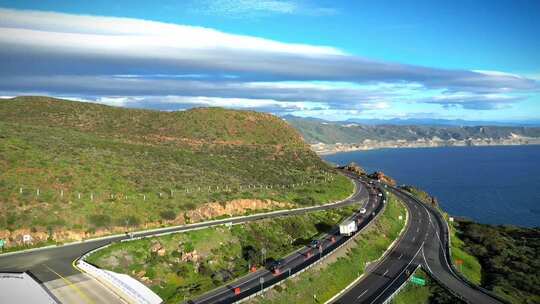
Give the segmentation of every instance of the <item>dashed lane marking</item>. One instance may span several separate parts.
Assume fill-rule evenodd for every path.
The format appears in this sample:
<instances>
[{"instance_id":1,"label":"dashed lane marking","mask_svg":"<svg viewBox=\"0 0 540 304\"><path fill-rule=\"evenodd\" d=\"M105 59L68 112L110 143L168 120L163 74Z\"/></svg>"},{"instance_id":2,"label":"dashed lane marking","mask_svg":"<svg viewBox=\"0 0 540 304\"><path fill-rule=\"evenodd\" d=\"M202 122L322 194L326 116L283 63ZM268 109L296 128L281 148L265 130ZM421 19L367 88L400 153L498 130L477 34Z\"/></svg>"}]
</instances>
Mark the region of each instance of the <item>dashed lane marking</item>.
<instances>
[{"instance_id":1,"label":"dashed lane marking","mask_svg":"<svg viewBox=\"0 0 540 304\"><path fill-rule=\"evenodd\" d=\"M357 298L357 300L361 297L368 292L369 289L366 289L365 291L360 294Z\"/></svg>"}]
</instances>

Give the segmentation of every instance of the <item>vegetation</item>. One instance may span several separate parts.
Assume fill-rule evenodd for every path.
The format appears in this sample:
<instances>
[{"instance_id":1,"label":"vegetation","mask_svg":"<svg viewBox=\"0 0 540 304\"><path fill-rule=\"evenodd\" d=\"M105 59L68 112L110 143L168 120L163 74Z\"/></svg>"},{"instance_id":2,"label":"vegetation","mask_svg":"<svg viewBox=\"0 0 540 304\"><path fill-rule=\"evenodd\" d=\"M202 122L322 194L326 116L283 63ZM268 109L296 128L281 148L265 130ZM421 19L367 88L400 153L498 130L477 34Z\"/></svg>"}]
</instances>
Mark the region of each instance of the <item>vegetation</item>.
<instances>
[{"instance_id":1,"label":"vegetation","mask_svg":"<svg viewBox=\"0 0 540 304\"><path fill-rule=\"evenodd\" d=\"M495 226L475 223L468 221L458 221L455 225L458 238L463 241L461 245L464 251L478 259L482 267L482 276L481 285L513 303L540 303L540 228L524 228L512 226Z\"/></svg>"},{"instance_id":2,"label":"vegetation","mask_svg":"<svg viewBox=\"0 0 540 304\"><path fill-rule=\"evenodd\" d=\"M97 230L111 230L115 227L133 227L166 222L207 202L225 202L240 198L271 200L299 205L319 204L347 197L352 191L352 184L344 177L335 173L312 152L308 148L298 133L281 119L268 114L212 108L203 108L179 112L163 112L120 108L41 97L19 97L0 101L0 208L0 232L32 227L37 231L77 230L91 233Z\"/></svg>"},{"instance_id":3,"label":"vegetation","mask_svg":"<svg viewBox=\"0 0 540 304\"><path fill-rule=\"evenodd\" d=\"M315 212L303 215L259 221L230 227L222 226L153 238L115 244L91 255L87 260L99 267L133 275L146 284L168 303L174 303L194 297L246 274L252 266L259 267L269 261L277 259L308 243L319 234L326 232L354 212L353 206L327 211Z\"/></svg>"},{"instance_id":4,"label":"vegetation","mask_svg":"<svg viewBox=\"0 0 540 304\"><path fill-rule=\"evenodd\" d=\"M295 117L287 117L287 121L300 131L308 142L312 143L316 143L320 142L328 144L341 143L359 143L367 139L379 141L392 140L400 140L415 141L418 139L426 138L430 139L436 137L443 140L465 140L469 138L474 138L481 139L486 138L501 139L512 137L512 134L528 137L540 137L540 128L536 127L513 127L491 126L460 127L454 126L424 126L420 125L416 126L410 125L365 125L347 122L329 122L315 119Z\"/></svg>"},{"instance_id":5,"label":"vegetation","mask_svg":"<svg viewBox=\"0 0 540 304\"><path fill-rule=\"evenodd\" d=\"M290 280L266 293L261 297L254 298L251 303L269 304L278 303L313 303L315 297L319 303L323 303L343 289L365 271L366 264L381 257L393 241L397 238L405 223L397 218L401 215L405 217L406 210L403 204L394 196L390 196L386 208L380 218L371 226L355 239L352 247L346 254L335 261L322 266L325 269L311 269Z\"/></svg>"},{"instance_id":6,"label":"vegetation","mask_svg":"<svg viewBox=\"0 0 540 304\"><path fill-rule=\"evenodd\" d=\"M393 304L409 304L413 303L418 304L460 304L465 303L455 297L435 281L426 273L420 268L413 274L417 277L423 278L426 282L426 286L421 286L408 282L406 285L391 302Z\"/></svg>"},{"instance_id":7,"label":"vegetation","mask_svg":"<svg viewBox=\"0 0 540 304\"><path fill-rule=\"evenodd\" d=\"M468 280L477 285L481 285L482 281L482 267L477 257L476 257L465 250L466 244L455 234L460 232L456 230L456 225L452 224L448 226L450 226L450 236L452 259L453 263L456 267L456 269L462 273Z\"/></svg>"}]
</instances>

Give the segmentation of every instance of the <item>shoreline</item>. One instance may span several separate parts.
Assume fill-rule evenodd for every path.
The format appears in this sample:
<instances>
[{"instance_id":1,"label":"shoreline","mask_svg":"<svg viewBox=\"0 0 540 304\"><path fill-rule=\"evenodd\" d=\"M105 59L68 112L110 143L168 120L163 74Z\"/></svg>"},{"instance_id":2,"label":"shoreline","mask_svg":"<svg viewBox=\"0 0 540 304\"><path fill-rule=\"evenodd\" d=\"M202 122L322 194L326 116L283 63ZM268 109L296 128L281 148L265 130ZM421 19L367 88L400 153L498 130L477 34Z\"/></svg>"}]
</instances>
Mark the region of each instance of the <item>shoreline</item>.
<instances>
[{"instance_id":1,"label":"shoreline","mask_svg":"<svg viewBox=\"0 0 540 304\"><path fill-rule=\"evenodd\" d=\"M344 144L327 144L319 143L310 145L311 149L319 156L330 155L347 152L364 151L387 149L404 149L427 148L441 148L464 147L486 147L509 146L531 146L540 145L540 138L526 142L516 143L502 143L498 142L496 143L474 144L412 144L412 142L406 142L409 144L397 145L387 145L383 142L379 145Z\"/></svg>"}]
</instances>

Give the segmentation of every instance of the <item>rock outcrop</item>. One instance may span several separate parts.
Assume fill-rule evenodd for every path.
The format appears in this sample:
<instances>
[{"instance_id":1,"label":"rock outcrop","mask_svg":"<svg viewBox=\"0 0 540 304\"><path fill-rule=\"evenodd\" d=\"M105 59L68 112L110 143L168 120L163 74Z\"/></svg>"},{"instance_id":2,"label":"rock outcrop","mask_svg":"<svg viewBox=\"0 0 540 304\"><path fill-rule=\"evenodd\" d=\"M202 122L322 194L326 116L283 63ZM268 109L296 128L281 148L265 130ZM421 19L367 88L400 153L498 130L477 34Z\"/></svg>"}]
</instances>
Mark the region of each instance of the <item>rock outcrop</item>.
<instances>
[{"instance_id":1,"label":"rock outcrop","mask_svg":"<svg viewBox=\"0 0 540 304\"><path fill-rule=\"evenodd\" d=\"M340 167L343 169L354 173L360 175L365 175L366 173L364 170L364 169L354 162L352 162L347 165Z\"/></svg>"},{"instance_id":2,"label":"rock outcrop","mask_svg":"<svg viewBox=\"0 0 540 304\"><path fill-rule=\"evenodd\" d=\"M386 175L383 172L377 171L369 175L370 178L379 180L382 182L383 182L392 186L394 186L396 185L396 181L392 178Z\"/></svg>"},{"instance_id":3,"label":"rock outcrop","mask_svg":"<svg viewBox=\"0 0 540 304\"><path fill-rule=\"evenodd\" d=\"M152 222L146 223L139 229L145 229L159 227L164 225L181 225L186 224L186 219L193 223L207 220L225 215L230 216L235 216L242 215L250 211L270 210L280 208L289 208L293 206L292 204L278 202L270 200L246 199L238 199L223 203L217 202L206 203L195 209L188 211L179 213L174 220L162 222ZM125 227L118 226L107 229L85 230L77 230L55 229L52 232L45 229L32 229L28 228L13 230L0 230L0 238L6 242L5 247L9 247L25 245L33 245L50 240L57 242L79 241L90 238L125 232ZM24 242L24 235L30 236L31 241Z\"/></svg>"}]
</instances>

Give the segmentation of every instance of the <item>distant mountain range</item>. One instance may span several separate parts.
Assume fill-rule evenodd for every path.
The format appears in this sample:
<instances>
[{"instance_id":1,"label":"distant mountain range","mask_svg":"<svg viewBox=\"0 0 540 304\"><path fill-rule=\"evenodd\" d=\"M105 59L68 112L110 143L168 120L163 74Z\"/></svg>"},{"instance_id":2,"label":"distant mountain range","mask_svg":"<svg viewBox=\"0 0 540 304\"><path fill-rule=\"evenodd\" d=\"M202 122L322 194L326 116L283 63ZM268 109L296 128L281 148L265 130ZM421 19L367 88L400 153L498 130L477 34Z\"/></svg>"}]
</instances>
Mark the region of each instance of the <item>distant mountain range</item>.
<instances>
[{"instance_id":1,"label":"distant mountain range","mask_svg":"<svg viewBox=\"0 0 540 304\"><path fill-rule=\"evenodd\" d=\"M301 119L304 120L324 122L328 123L346 125L346 124L355 123L366 125L393 125L424 126L504 126L521 127L519 126L528 127L540 127L540 120L509 121L481 121L457 119L441 119L419 118L412 118L404 119L400 118L384 119L361 119L355 118L342 121L331 121L310 117L299 117L291 115L286 115L282 117L287 120Z\"/></svg>"},{"instance_id":2,"label":"distant mountain range","mask_svg":"<svg viewBox=\"0 0 540 304\"><path fill-rule=\"evenodd\" d=\"M464 146L489 145L507 145L540 144L540 127L519 125L515 126L485 125L474 125L478 122L459 120L442 120L438 119L428 120L367 120L372 123L362 123L366 120L350 120L337 122L313 118L302 118L289 115L282 117L301 132L307 142L311 144L313 149L319 153L379 148L408 147ZM386 122L381 124L376 122Z\"/></svg>"}]
</instances>

